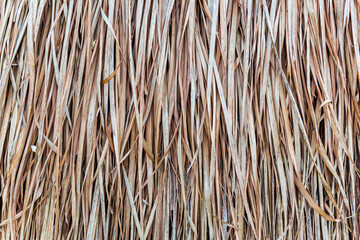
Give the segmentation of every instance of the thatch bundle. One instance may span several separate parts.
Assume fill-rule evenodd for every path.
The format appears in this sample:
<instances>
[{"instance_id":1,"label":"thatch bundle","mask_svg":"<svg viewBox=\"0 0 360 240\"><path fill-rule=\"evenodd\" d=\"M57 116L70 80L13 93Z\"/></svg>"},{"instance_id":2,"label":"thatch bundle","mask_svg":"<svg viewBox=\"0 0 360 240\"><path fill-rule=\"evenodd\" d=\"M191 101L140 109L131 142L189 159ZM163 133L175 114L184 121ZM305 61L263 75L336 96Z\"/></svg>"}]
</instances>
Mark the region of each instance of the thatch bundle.
<instances>
[{"instance_id":1,"label":"thatch bundle","mask_svg":"<svg viewBox=\"0 0 360 240\"><path fill-rule=\"evenodd\" d=\"M359 161L360 140L359 79L360 62L359 41L360 2L353 0L272 0L104 0L2 0L0 7L0 239L297 239L358 239Z\"/></svg>"}]
</instances>

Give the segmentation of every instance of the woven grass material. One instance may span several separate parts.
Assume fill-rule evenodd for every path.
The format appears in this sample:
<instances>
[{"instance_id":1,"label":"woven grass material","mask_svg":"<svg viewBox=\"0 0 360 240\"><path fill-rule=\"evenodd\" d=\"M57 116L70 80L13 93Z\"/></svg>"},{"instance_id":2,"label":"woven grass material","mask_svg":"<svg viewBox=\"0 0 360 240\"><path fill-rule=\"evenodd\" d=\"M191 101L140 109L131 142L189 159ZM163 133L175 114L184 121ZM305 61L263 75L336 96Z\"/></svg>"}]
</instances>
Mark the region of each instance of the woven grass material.
<instances>
[{"instance_id":1,"label":"woven grass material","mask_svg":"<svg viewBox=\"0 0 360 240\"><path fill-rule=\"evenodd\" d=\"M359 41L359 1L351 0L285 0L108 0L104 1L84 0L2 0L0 7L0 239L358 239L359 169L359 76L360 64Z\"/></svg>"}]
</instances>

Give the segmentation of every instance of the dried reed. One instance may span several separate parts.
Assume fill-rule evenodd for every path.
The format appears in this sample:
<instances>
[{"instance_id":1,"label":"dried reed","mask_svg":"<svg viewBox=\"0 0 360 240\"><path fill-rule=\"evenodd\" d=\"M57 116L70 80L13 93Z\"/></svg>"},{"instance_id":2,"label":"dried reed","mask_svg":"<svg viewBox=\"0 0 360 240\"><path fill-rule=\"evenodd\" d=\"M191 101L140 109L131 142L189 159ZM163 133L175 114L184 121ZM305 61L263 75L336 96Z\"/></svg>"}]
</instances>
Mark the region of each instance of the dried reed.
<instances>
[{"instance_id":1,"label":"dried reed","mask_svg":"<svg viewBox=\"0 0 360 240\"><path fill-rule=\"evenodd\" d=\"M359 87L360 54L359 49L359 0L272 0L105 0L1 0L0 8L0 239L248 239L359 239L359 169L360 134Z\"/></svg>"}]
</instances>

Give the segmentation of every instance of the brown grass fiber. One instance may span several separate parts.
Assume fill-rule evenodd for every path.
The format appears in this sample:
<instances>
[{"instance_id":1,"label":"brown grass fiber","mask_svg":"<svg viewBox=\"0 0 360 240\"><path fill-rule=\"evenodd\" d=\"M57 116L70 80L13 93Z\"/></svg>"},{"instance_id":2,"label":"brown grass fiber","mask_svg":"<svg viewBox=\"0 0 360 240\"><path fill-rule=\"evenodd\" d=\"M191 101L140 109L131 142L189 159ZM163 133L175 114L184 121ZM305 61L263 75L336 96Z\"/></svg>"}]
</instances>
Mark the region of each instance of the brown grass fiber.
<instances>
[{"instance_id":1,"label":"brown grass fiber","mask_svg":"<svg viewBox=\"0 0 360 240\"><path fill-rule=\"evenodd\" d=\"M359 107L360 71L360 0L46 0L0 0L0 239L231 239L359 239L359 189L360 113Z\"/></svg>"}]
</instances>

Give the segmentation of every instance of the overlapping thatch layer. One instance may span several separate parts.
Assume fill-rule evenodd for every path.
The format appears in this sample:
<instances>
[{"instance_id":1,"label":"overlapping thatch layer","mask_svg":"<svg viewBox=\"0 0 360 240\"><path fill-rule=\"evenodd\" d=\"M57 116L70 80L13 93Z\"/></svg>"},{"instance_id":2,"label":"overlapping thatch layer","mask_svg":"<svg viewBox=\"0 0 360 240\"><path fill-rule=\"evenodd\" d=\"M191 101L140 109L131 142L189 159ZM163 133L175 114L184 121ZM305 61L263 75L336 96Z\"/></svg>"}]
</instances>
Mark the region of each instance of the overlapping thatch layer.
<instances>
[{"instance_id":1,"label":"overlapping thatch layer","mask_svg":"<svg viewBox=\"0 0 360 240\"><path fill-rule=\"evenodd\" d=\"M245 0L1 0L0 8L0 239L359 239L359 151L360 143L359 76L360 64L359 37L360 1L354 0Z\"/></svg>"}]
</instances>

